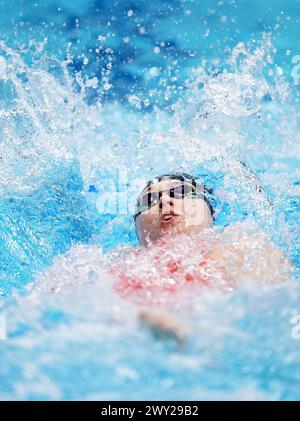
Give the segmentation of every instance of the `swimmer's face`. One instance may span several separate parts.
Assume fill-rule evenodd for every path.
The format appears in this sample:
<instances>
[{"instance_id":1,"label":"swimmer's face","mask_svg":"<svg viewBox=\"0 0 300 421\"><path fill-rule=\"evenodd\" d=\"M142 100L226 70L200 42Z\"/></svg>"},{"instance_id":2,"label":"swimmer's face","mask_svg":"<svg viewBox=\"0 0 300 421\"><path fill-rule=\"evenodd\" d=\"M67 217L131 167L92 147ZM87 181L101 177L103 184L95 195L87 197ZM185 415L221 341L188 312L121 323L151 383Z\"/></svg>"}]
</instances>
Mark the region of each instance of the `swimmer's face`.
<instances>
[{"instance_id":1,"label":"swimmer's face","mask_svg":"<svg viewBox=\"0 0 300 421\"><path fill-rule=\"evenodd\" d=\"M212 225L213 221L210 210L206 202L201 198L196 198L188 195L181 197L170 195L170 189L175 188L179 191L182 189L187 189L191 187L190 183L174 179L169 180L163 180L152 185L142 193L142 195L161 192L161 195L157 203L145 210L137 216L135 221L137 234L141 244L145 246L156 241L167 234L178 234L183 233L189 235L195 235L203 229Z\"/></svg>"}]
</instances>

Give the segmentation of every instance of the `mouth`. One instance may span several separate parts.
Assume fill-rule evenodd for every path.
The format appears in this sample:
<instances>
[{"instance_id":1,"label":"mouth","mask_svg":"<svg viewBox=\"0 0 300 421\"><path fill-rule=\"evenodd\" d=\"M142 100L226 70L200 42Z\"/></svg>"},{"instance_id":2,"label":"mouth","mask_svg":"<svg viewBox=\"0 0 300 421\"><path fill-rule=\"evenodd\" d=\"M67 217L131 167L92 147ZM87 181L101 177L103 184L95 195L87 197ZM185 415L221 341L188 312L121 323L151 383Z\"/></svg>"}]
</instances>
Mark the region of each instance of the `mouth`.
<instances>
[{"instance_id":1,"label":"mouth","mask_svg":"<svg viewBox=\"0 0 300 421\"><path fill-rule=\"evenodd\" d=\"M173 212L170 212L166 214L162 214L160 218L160 223L163 225L167 225L173 222L179 215L178 215Z\"/></svg>"}]
</instances>

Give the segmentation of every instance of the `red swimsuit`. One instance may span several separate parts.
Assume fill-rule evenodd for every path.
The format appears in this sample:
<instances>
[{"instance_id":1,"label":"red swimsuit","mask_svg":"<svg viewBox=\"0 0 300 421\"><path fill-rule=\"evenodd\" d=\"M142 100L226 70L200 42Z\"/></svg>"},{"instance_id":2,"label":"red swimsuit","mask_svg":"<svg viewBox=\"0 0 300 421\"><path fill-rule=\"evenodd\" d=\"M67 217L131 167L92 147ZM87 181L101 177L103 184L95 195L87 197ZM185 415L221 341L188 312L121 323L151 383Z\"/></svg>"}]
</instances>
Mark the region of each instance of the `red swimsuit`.
<instances>
[{"instance_id":1,"label":"red swimsuit","mask_svg":"<svg viewBox=\"0 0 300 421\"><path fill-rule=\"evenodd\" d=\"M132 297L138 300L141 304L165 302L172 295L176 292L186 289L187 285L195 284L207 287L211 285L211 279L208 268L208 254L205 250L201 241L185 237L162 239L146 248L140 248L131 252L122 261L114 262L111 268L111 272L116 279L114 289L124 297Z\"/></svg>"}]
</instances>

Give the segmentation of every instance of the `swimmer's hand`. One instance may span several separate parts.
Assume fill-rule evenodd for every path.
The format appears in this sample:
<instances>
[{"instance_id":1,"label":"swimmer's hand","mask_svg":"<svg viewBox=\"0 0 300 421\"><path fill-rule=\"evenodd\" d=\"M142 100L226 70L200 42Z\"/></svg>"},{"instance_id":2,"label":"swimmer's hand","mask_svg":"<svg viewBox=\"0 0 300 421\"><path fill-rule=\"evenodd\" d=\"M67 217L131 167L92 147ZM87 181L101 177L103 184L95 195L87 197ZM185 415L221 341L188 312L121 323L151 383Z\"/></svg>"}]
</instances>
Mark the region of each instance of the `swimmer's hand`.
<instances>
[{"instance_id":1,"label":"swimmer's hand","mask_svg":"<svg viewBox=\"0 0 300 421\"><path fill-rule=\"evenodd\" d=\"M176 317L176 316L165 310L161 309L144 308L139 310L138 316L140 321L145 325L151 329L154 335L158 338L171 338L176 339L177 343L182 344L188 337L190 332L190 328L184 323Z\"/></svg>"}]
</instances>

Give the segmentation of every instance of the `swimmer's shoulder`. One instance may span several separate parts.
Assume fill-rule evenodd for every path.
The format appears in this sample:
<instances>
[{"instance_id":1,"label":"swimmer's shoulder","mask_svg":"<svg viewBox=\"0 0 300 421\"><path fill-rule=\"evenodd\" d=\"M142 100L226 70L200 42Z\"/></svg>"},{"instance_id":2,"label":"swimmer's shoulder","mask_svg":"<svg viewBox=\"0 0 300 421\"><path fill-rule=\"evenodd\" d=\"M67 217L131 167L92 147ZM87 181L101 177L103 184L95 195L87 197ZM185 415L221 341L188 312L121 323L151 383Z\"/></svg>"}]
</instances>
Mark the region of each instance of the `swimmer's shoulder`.
<instances>
[{"instance_id":1,"label":"swimmer's shoulder","mask_svg":"<svg viewBox=\"0 0 300 421\"><path fill-rule=\"evenodd\" d=\"M257 274L262 278L270 278L270 270L272 270L272 274L271 278L274 283L282 282L288 279L293 275L295 268L279 247L272 241L270 237L256 222L249 221L239 222L227 227L224 231L223 247L220 245L218 249L219 256L224 256L229 249L231 254L235 256L231 262L241 266L247 261L251 260Z\"/></svg>"}]
</instances>

